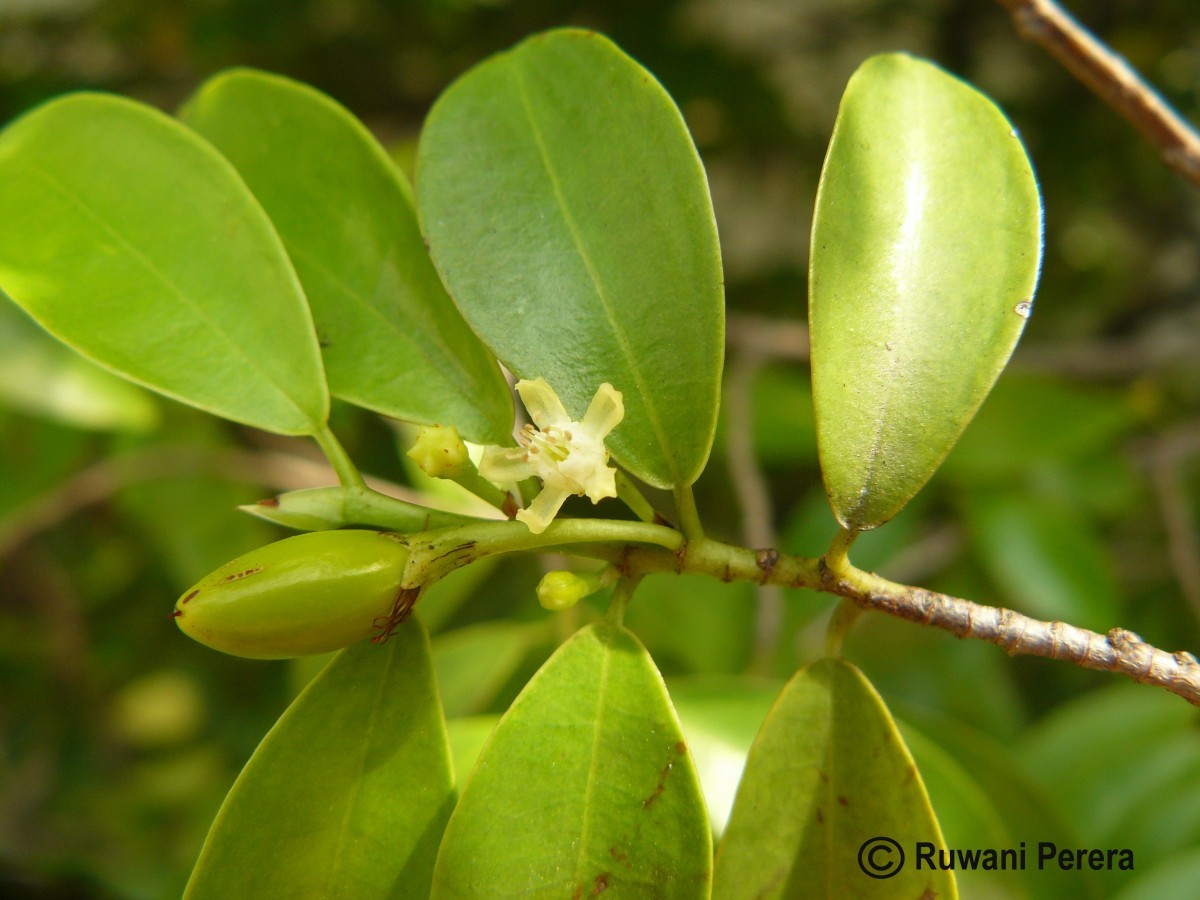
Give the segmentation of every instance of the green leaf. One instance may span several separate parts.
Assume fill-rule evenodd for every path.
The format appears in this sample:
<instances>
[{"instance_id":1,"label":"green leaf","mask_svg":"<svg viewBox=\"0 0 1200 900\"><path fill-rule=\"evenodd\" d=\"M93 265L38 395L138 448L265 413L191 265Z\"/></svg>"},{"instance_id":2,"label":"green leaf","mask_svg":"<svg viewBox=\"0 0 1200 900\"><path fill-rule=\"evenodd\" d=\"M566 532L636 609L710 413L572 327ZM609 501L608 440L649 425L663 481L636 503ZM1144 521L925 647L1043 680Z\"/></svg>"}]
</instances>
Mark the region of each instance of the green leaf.
<instances>
[{"instance_id":1,"label":"green leaf","mask_svg":"<svg viewBox=\"0 0 1200 900\"><path fill-rule=\"evenodd\" d=\"M945 846L918 772L882 700L858 670L840 659L823 659L800 670L780 695L752 748L715 867L714 898L828 897L832 898L957 897L953 873L915 869L915 842ZM859 864L859 849L879 836L897 841L907 861L891 878L869 878ZM900 861L895 849L878 851L874 858L881 871Z\"/></svg>"},{"instance_id":2,"label":"green leaf","mask_svg":"<svg viewBox=\"0 0 1200 900\"><path fill-rule=\"evenodd\" d=\"M75 94L50 102L19 119L0 136L0 286L54 335L100 364L154 390L218 415L278 433L307 434L320 430L328 414L328 398L318 346L305 299L282 244L260 206L226 160L185 126L143 104L105 94Z\"/></svg>"},{"instance_id":3,"label":"green leaf","mask_svg":"<svg viewBox=\"0 0 1200 900\"><path fill-rule=\"evenodd\" d=\"M513 419L511 394L493 357L472 333L445 292L421 239L408 182L366 128L349 112L326 95L290 79L250 70L233 70L208 80L186 105L180 117L232 161L270 217L285 244L311 304L332 394L392 417L422 423L455 425L467 439L491 443L508 442Z\"/></svg>"},{"instance_id":4,"label":"green leaf","mask_svg":"<svg viewBox=\"0 0 1200 900\"><path fill-rule=\"evenodd\" d=\"M1041 255L1040 197L1026 153L1009 123L989 99L932 65L903 55L883 55L864 62L846 89L821 178L813 227L810 280L813 385L819 452L826 488L836 516L844 526L858 531L878 526L896 514L933 474L978 408L1010 356L1029 314Z\"/></svg>"},{"instance_id":5,"label":"green leaf","mask_svg":"<svg viewBox=\"0 0 1200 900\"><path fill-rule=\"evenodd\" d=\"M1038 841L1049 841L1060 847L1089 846L1065 820L1052 787L1044 787L1033 780L1015 754L1012 741L999 741L923 704L905 711L906 720L917 717L923 734L936 741L937 750L949 756L973 787L960 788L932 770L938 766L924 757L918 742L909 742L950 847L1011 847L1035 835ZM1065 896L1088 898L1100 896L1098 873L1083 870L1039 869L1032 864L1020 873L1024 889L1021 894L1042 900L1053 900ZM970 794L980 789L1007 832L1007 837L983 837L977 833L986 816L963 808L964 793ZM911 731L902 725L902 732L908 742ZM964 895L970 892L971 884L962 884ZM982 889L969 895L988 896ZM1004 897L1017 892L1010 886ZM959 808L959 820L955 823L955 807Z\"/></svg>"},{"instance_id":6,"label":"green leaf","mask_svg":"<svg viewBox=\"0 0 1200 900\"><path fill-rule=\"evenodd\" d=\"M420 218L439 272L468 321L510 370L525 378L545 377L573 416L582 416L600 383L607 382L623 393L626 415L607 443L620 463L647 483L660 487L695 482L707 459L715 428L723 353L723 286L715 223L704 173L679 111L651 75L601 35L562 29L534 37L470 70L443 94L425 123L418 154L417 189Z\"/></svg>"},{"instance_id":7,"label":"green leaf","mask_svg":"<svg viewBox=\"0 0 1200 900\"><path fill-rule=\"evenodd\" d=\"M952 756L925 735L902 722L897 722L902 737L921 773L923 782L948 846L959 848L993 848L998 851L1018 847L1029 832L1013 832L983 790ZM956 871L955 877L958 887L965 896L1001 896L1015 900L1028 896L1021 883L1021 873L1013 869L994 871L978 870Z\"/></svg>"},{"instance_id":8,"label":"green leaf","mask_svg":"<svg viewBox=\"0 0 1200 900\"><path fill-rule=\"evenodd\" d=\"M501 716L492 714L447 719L447 729L454 767L459 785L465 782L497 724Z\"/></svg>"},{"instance_id":9,"label":"green leaf","mask_svg":"<svg viewBox=\"0 0 1200 900\"><path fill-rule=\"evenodd\" d=\"M532 679L498 725L475 768L447 828L434 875L434 897L585 896L611 890L616 897L707 898L711 863L711 836L696 774L663 683L646 651L627 630L603 623L584 629L563 645Z\"/></svg>"},{"instance_id":10,"label":"green leaf","mask_svg":"<svg viewBox=\"0 0 1200 900\"><path fill-rule=\"evenodd\" d=\"M343 651L301 694L266 737L237 780L212 827L188 887L187 898L279 897L322 898L427 897L437 848L454 800L449 750L423 627L414 619L397 630L386 645L360 644Z\"/></svg>"}]
</instances>

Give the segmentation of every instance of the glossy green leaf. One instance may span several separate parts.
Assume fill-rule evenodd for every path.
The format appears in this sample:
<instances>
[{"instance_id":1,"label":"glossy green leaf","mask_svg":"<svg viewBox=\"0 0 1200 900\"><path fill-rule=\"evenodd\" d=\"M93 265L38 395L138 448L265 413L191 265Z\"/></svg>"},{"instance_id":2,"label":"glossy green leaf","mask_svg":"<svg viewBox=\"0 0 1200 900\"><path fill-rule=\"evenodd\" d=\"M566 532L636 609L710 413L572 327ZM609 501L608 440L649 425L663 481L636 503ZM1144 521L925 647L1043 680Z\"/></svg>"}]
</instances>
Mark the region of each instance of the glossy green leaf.
<instances>
[{"instance_id":1,"label":"glossy green leaf","mask_svg":"<svg viewBox=\"0 0 1200 900\"><path fill-rule=\"evenodd\" d=\"M362 644L345 650L308 685L263 741L235 783L209 833L186 894L189 900L265 897L320 898L427 898L437 848L454 800L449 751L424 629L412 618L384 645Z\"/></svg>"},{"instance_id":2,"label":"glossy green leaf","mask_svg":"<svg viewBox=\"0 0 1200 900\"><path fill-rule=\"evenodd\" d=\"M350 113L326 95L296 81L251 70L234 70L209 79L185 106L181 117L232 162L269 215L285 244L311 304L332 394L351 402L397 418L428 424L452 424L468 439L496 443L507 441L512 431L512 397L494 359L473 334L444 290L421 239L408 182L365 127Z\"/></svg>"},{"instance_id":3,"label":"glossy green leaf","mask_svg":"<svg viewBox=\"0 0 1200 900\"><path fill-rule=\"evenodd\" d=\"M711 842L708 821L692 761L661 679L647 653L629 631L604 623L586 628L561 647L530 682L497 727L476 766L447 828L434 875L434 897L579 897L611 891L615 897L707 898L711 871Z\"/></svg>"},{"instance_id":4,"label":"glossy green leaf","mask_svg":"<svg viewBox=\"0 0 1200 900\"><path fill-rule=\"evenodd\" d=\"M1041 253L1040 195L1020 140L999 110L976 90L928 63L899 54L868 59L847 85L821 178L813 226L810 280L810 317L814 398L821 466L834 513L845 527L860 530L875 527L893 517L932 475L974 414L1007 361L1030 313Z\"/></svg>"},{"instance_id":5,"label":"glossy green leaf","mask_svg":"<svg viewBox=\"0 0 1200 900\"><path fill-rule=\"evenodd\" d=\"M525 378L545 377L574 416L582 416L600 384L607 381L624 394L626 417L606 442L620 463L643 480L660 487L694 482L707 460L715 428L723 350L723 286L715 223L704 173L679 111L653 77L601 35L562 29L534 37L470 70L443 94L425 124L419 147L417 185L419 213L437 268L468 321L510 370Z\"/></svg>"},{"instance_id":6,"label":"glossy green leaf","mask_svg":"<svg viewBox=\"0 0 1200 900\"><path fill-rule=\"evenodd\" d=\"M829 897L834 898L957 897L952 873L916 869L914 857L917 841L945 846L916 767L880 697L857 669L838 659L823 659L799 671L779 697L752 748L716 864L713 898ZM880 836L897 842L906 860L891 877L869 877L860 866L860 849ZM865 848L867 865L884 874L901 863L896 847L881 847L871 857L872 844Z\"/></svg>"},{"instance_id":7,"label":"glossy green leaf","mask_svg":"<svg viewBox=\"0 0 1200 900\"><path fill-rule=\"evenodd\" d=\"M193 132L148 106L115 96L76 94L52 101L21 118L0 135L0 286L51 333L102 365L152 389L220 416L280 433L305 434L320 430L328 414L328 396L316 337L302 290L279 238L258 203L229 163Z\"/></svg>"}]
</instances>

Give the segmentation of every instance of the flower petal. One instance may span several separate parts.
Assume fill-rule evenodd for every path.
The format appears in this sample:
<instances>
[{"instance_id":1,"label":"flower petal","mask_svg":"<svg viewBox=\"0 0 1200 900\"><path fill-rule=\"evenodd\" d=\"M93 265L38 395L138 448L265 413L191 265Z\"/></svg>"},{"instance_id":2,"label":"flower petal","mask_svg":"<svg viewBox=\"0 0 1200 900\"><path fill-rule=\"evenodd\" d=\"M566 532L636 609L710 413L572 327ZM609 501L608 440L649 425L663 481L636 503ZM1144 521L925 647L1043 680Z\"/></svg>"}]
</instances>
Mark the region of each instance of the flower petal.
<instances>
[{"instance_id":1,"label":"flower petal","mask_svg":"<svg viewBox=\"0 0 1200 900\"><path fill-rule=\"evenodd\" d=\"M479 474L487 480L502 484L521 481L536 474L534 467L528 462L521 458L516 448L506 448L490 445L485 448L478 467Z\"/></svg>"},{"instance_id":2,"label":"flower petal","mask_svg":"<svg viewBox=\"0 0 1200 900\"><path fill-rule=\"evenodd\" d=\"M608 383L603 383L597 391L583 419L580 424L596 438L602 440L624 417L623 395Z\"/></svg>"},{"instance_id":3,"label":"flower petal","mask_svg":"<svg viewBox=\"0 0 1200 900\"><path fill-rule=\"evenodd\" d=\"M535 424L542 430L555 425L561 425L570 421L569 417L557 395L543 377L532 380L521 380L517 382L516 389Z\"/></svg>"},{"instance_id":4,"label":"flower petal","mask_svg":"<svg viewBox=\"0 0 1200 900\"><path fill-rule=\"evenodd\" d=\"M603 466L592 473L585 484L586 495L594 504L605 498L614 498L618 496L615 479L616 470L608 466Z\"/></svg>"},{"instance_id":5,"label":"flower petal","mask_svg":"<svg viewBox=\"0 0 1200 900\"><path fill-rule=\"evenodd\" d=\"M546 486L537 496L528 507L517 512L516 519L526 524L532 534L540 534L547 528L569 495L568 491Z\"/></svg>"}]
</instances>

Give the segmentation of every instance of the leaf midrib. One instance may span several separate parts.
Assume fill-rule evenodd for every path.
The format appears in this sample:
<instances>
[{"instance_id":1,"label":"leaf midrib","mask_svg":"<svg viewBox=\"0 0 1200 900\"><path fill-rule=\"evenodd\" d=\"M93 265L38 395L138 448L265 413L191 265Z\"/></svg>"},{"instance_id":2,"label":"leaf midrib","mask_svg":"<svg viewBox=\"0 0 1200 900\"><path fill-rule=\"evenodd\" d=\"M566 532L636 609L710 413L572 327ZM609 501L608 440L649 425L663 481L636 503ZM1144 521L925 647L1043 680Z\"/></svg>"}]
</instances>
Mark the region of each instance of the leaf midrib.
<instances>
[{"instance_id":1,"label":"leaf midrib","mask_svg":"<svg viewBox=\"0 0 1200 900\"><path fill-rule=\"evenodd\" d=\"M900 348L900 336L894 336L893 340L898 346L887 349L888 361L882 380L882 399L875 421L866 458L867 464L862 486L847 516L853 522L861 516L870 503L870 490L882 446L887 414L893 399L899 366ZM925 145L924 130L911 132L915 140L905 148L905 156L911 161L922 155ZM924 104L924 82L918 80L911 101L917 110L908 116L912 121L922 121L922 108ZM900 308L906 292L897 289L895 298L890 309L891 314L888 318L888 333L892 332L897 321L901 319ZM906 248L905 259L912 256L912 248ZM906 170L906 175L914 167L910 165ZM894 286L899 287L899 278Z\"/></svg>"},{"instance_id":2,"label":"leaf midrib","mask_svg":"<svg viewBox=\"0 0 1200 900\"><path fill-rule=\"evenodd\" d=\"M107 234L136 260L173 295L187 307L203 322L252 369L280 393L279 394L304 421L318 426L280 382L237 342L198 304L145 254L70 188L37 163L27 163L29 171L42 179Z\"/></svg>"},{"instance_id":3,"label":"leaf midrib","mask_svg":"<svg viewBox=\"0 0 1200 900\"><path fill-rule=\"evenodd\" d=\"M584 884L585 866L587 860L592 818L592 809L599 762L601 737L604 709L609 682L609 673L613 652L611 645L600 638L599 633L593 632L594 637L602 648L603 654L596 705L596 713L593 717L594 724L587 779L583 801L579 846L575 868L575 884Z\"/></svg>"},{"instance_id":4,"label":"leaf midrib","mask_svg":"<svg viewBox=\"0 0 1200 900\"><path fill-rule=\"evenodd\" d=\"M632 376L648 421L675 483L683 482L678 463L673 454L661 418L625 332L614 313L613 307L566 200L560 181L552 164L543 134L536 120L519 60L514 60L513 70L523 108L556 200L558 209L569 231L577 253L584 265L622 355Z\"/></svg>"},{"instance_id":5,"label":"leaf midrib","mask_svg":"<svg viewBox=\"0 0 1200 900\"><path fill-rule=\"evenodd\" d=\"M357 808L359 796L363 787L370 748L384 708L384 698L391 674L396 662L396 653L392 650L379 680L368 722L364 730L353 782L349 790L342 819L338 825L334 850L330 863L326 890L323 896L336 896L335 887L339 886L343 855L353 816Z\"/></svg>"}]
</instances>

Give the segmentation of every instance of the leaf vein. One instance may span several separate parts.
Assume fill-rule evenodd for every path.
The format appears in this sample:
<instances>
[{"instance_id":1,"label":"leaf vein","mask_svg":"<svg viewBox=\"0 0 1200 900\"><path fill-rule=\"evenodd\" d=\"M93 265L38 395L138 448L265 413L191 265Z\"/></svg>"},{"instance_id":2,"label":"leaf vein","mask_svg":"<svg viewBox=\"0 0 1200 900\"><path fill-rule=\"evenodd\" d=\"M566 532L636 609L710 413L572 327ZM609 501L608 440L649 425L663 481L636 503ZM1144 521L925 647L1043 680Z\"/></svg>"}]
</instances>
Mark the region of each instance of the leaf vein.
<instances>
[{"instance_id":1,"label":"leaf vein","mask_svg":"<svg viewBox=\"0 0 1200 900\"><path fill-rule=\"evenodd\" d=\"M187 307L236 353L252 369L261 375L265 381L278 390L286 402L306 421L311 420L309 415L282 384L224 330L220 323L215 320L145 254L70 188L36 163L30 163L29 168L32 173L41 178L53 189L59 193L121 246L173 295Z\"/></svg>"},{"instance_id":2,"label":"leaf vein","mask_svg":"<svg viewBox=\"0 0 1200 900\"><path fill-rule=\"evenodd\" d=\"M647 383L631 347L628 336L615 314L612 304L566 200L561 184L550 158L543 135L534 114L521 68L518 62L513 66L521 100L545 170L552 187L559 211L570 233L577 252L586 269L596 294L632 376L645 412L665 459L677 482L681 482L680 469L652 395L647 388Z\"/></svg>"}]
</instances>

